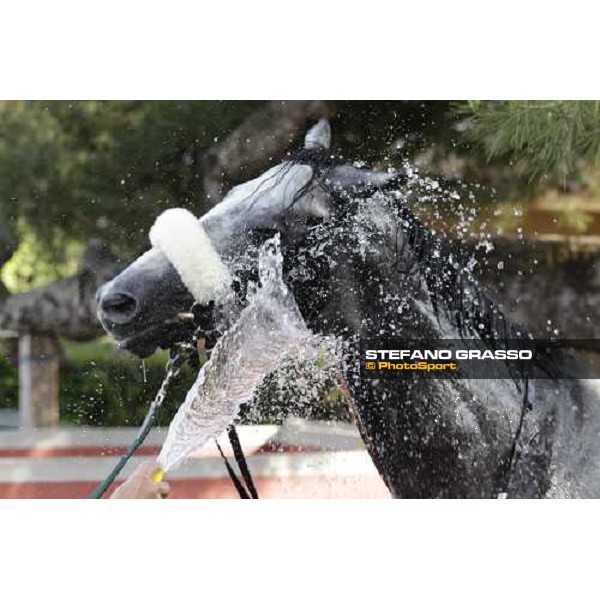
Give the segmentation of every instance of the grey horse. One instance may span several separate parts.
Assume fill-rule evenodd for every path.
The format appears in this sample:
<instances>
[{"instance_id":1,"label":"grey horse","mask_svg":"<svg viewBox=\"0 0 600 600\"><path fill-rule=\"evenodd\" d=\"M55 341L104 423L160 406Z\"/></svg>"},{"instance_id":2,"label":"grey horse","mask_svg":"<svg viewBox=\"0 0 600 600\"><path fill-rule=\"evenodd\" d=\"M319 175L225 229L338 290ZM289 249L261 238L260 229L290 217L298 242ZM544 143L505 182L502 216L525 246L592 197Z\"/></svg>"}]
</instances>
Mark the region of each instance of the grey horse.
<instances>
[{"instance_id":1,"label":"grey horse","mask_svg":"<svg viewBox=\"0 0 600 600\"><path fill-rule=\"evenodd\" d=\"M316 333L332 335L345 341L341 368L358 425L372 459L394 497L441 498L549 497L600 497L600 407L598 383L571 357L557 351L548 361L559 365L561 376L550 376L542 360L525 376L511 373L509 365L499 361L486 379L470 378L468 370L461 378L367 378L360 373L361 339L393 338L441 340L471 338L491 347L497 338L525 334L509 322L458 257L458 253L419 221L403 202L404 174L377 172L349 165L330 154L330 125L322 120L308 132L303 149L256 179L233 188L221 203L199 219L215 250L236 274L235 291L243 303L247 282L257 280L256 248L276 231L281 235L285 279L308 326ZM165 254L153 248L98 291L98 316L106 330L124 347L143 357L160 347L168 347L190 335L190 323L180 316L187 314L194 300Z\"/></svg>"}]
</instances>

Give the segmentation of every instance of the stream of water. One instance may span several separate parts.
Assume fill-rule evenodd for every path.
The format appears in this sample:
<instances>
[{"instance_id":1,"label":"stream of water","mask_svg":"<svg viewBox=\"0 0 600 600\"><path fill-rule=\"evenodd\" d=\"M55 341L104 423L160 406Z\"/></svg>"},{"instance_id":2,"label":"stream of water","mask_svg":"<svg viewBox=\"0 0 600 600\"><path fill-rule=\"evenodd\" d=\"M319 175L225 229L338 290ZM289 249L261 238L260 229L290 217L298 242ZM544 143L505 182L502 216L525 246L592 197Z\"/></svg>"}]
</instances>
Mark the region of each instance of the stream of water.
<instances>
[{"instance_id":1,"label":"stream of water","mask_svg":"<svg viewBox=\"0 0 600 600\"><path fill-rule=\"evenodd\" d=\"M256 390L266 375L290 361L298 362L323 360L324 355L332 358L333 354L323 350L324 342L308 330L292 294L283 282L282 265L283 261L278 235L264 244L259 253L259 285L249 293L249 302L237 321L220 339L214 348L210 359L203 367L171 424L158 460L165 472L177 466L192 452L220 435L236 419L241 406L251 401Z\"/></svg>"}]
</instances>

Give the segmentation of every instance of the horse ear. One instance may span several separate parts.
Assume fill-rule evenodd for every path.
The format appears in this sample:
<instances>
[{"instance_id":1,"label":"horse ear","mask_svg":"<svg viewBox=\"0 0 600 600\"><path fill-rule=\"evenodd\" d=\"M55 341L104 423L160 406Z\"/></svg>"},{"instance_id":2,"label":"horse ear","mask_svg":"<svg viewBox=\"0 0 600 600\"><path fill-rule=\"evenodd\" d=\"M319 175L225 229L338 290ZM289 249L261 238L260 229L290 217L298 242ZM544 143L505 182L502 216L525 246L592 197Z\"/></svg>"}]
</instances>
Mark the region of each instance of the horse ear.
<instances>
[{"instance_id":1,"label":"horse ear","mask_svg":"<svg viewBox=\"0 0 600 600\"><path fill-rule=\"evenodd\" d=\"M308 131L305 137L304 147L308 149L325 148L329 148L331 143L331 128L328 119L322 119Z\"/></svg>"}]
</instances>

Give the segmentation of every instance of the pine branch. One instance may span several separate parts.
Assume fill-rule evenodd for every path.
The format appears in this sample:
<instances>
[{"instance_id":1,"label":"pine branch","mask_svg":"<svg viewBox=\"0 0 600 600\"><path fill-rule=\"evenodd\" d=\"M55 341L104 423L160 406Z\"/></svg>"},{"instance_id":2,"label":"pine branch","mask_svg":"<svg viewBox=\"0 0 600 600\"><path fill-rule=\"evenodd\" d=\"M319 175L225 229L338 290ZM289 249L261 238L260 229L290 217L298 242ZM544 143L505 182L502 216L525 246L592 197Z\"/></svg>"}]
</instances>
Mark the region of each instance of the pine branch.
<instances>
[{"instance_id":1,"label":"pine branch","mask_svg":"<svg viewBox=\"0 0 600 600\"><path fill-rule=\"evenodd\" d=\"M461 111L472 119L472 126L468 133L469 138L482 146L485 150L488 160L498 157L508 158L522 163L525 171L533 181L546 176L556 176L563 180L575 174L583 163L596 162L600 157L600 101L511 101L489 102L469 102Z\"/></svg>"}]
</instances>

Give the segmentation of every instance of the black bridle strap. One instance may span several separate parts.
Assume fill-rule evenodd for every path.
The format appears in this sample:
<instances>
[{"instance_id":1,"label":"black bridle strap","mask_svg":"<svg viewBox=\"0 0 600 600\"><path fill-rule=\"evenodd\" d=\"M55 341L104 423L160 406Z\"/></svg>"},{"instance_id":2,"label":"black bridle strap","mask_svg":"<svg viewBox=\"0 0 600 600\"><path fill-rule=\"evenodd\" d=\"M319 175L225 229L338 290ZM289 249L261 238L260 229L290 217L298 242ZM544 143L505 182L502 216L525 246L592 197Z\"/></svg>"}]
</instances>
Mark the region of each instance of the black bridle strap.
<instances>
[{"instance_id":1,"label":"black bridle strap","mask_svg":"<svg viewBox=\"0 0 600 600\"><path fill-rule=\"evenodd\" d=\"M215 443L224 462L230 478L240 497L240 499L252 499L244 486L231 466L228 460L224 454L218 441L215 438Z\"/></svg>"},{"instance_id":2,"label":"black bridle strap","mask_svg":"<svg viewBox=\"0 0 600 600\"><path fill-rule=\"evenodd\" d=\"M235 426L231 425L227 430L230 443L232 447L236 461L248 490L252 499L259 499L259 497L250 472Z\"/></svg>"}]
</instances>

